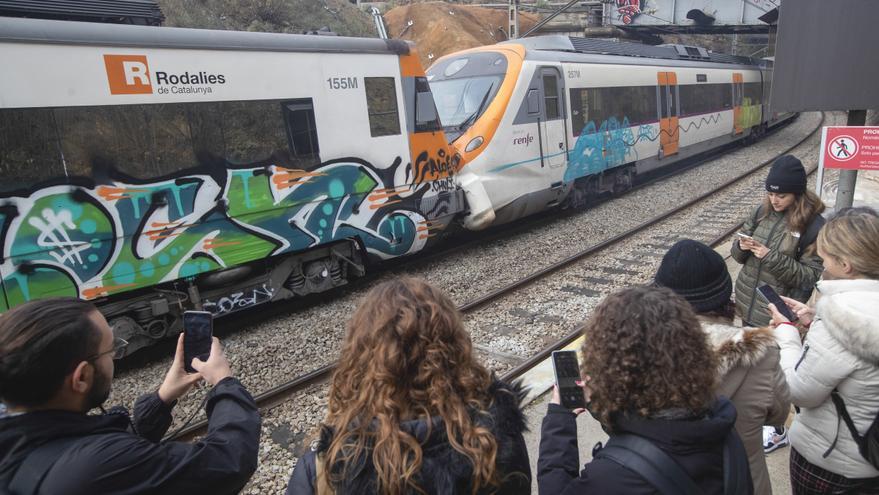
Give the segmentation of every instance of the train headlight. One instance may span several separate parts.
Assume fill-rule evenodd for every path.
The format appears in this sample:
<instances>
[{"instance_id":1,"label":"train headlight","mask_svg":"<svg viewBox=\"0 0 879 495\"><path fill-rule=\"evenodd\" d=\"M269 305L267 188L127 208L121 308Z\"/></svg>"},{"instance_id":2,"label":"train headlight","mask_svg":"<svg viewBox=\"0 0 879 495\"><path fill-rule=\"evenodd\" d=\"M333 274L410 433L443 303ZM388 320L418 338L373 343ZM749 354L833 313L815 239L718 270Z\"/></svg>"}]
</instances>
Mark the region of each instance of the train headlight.
<instances>
[{"instance_id":1,"label":"train headlight","mask_svg":"<svg viewBox=\"0 0 879 495\"><path fill-rule=\"evenodd\" d=\"M483 137L479 136L474 138L469 142L465 148L465 152L470 152L476 149L482 145L484 141Z\"/></svg>"}]
</instances>

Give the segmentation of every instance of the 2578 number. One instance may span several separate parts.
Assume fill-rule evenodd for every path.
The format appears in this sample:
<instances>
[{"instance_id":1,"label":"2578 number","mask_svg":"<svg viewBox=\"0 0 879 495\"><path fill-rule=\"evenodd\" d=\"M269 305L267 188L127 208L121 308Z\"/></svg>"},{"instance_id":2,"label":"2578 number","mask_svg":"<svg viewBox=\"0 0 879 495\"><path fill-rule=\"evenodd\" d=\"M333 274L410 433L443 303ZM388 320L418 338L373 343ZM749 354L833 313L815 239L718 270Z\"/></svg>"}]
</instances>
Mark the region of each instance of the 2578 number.
<instances>
[{"instance_id":1,"label":"2578 number","mask_svg":"<svg viewBox=\"0 0 879 495\"><path fill-rule=\"evenodd\" d=\"M327 79L328 87L331 89L339 90L340 89L354 89L358 87L356 77L333 77Z\"/></svg>"}]
</instances>

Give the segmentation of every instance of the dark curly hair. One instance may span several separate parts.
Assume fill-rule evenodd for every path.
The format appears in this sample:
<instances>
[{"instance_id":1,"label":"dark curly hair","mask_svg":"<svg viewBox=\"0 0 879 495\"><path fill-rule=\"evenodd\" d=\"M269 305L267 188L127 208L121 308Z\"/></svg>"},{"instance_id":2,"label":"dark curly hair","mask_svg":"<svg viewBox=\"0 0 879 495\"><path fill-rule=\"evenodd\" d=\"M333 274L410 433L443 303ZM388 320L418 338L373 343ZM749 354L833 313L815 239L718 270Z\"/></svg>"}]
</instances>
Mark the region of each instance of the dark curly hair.
<instances>
[{"instance_id":1,"label":"dark curly hair","mask_svg":"<svg viewBox=\"0 0 879 495\"><path fill-rule=\"evenodd\" d=\"M590 412L607 428L612 431L614 416L621 413L649 417L662 410L679 408L698 413L707 409L714 398L716 358L690 305L682 298L669 289L645 286L626 289L609 295L596 308L584 329L582 374L589 377L588 386L591 392Z\"/></svg>"}]
</instances>

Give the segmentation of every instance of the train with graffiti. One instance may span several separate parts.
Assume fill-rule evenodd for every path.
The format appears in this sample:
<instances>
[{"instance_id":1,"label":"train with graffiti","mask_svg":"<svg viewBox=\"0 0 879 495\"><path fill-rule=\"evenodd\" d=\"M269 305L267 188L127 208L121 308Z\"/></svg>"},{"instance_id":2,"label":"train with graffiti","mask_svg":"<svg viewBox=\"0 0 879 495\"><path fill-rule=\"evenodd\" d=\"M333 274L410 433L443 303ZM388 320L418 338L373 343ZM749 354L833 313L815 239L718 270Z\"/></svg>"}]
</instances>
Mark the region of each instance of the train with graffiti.
<instances>
[{"instance_id":1,"label":"train with graffiti","mask_svg":"<svg viewBox=\"0 0 879 495\"><path fill-rule=\"evenodd\" d=\"M450 54L439 59L426 71L446 134L462 158L456 179L465 192L469 209L462 221L467 228L476 230L512 221L555 206L580 206L607 192L619 193L631 187L636 176L733 142L761 136L769 127L791 118L792 114L774 112L769 106L772 72L772 61L707 52L704 48L678 45L656 46L554 35L515 40Z\"/></svg>"},{"instance_id":2,"label":"train with graffiti","mask_svg":"<svg viewBox=\"0 0 879 495\"><path fill-rule=\"evenodd\" d=\"M83 23L47 20L0 18L0 301L0 312L37 297L70 296L95 301L118 336L129 341L131 351L180 331L183 309L206 309L219 317L265 302L324 291L364 274L369 261L414 254L429 246L465 208L463 193L453 181L458 159L444 135L425 74L413 46L403 41L322 36L218 31Z\"/></svg>"}]
</instances>

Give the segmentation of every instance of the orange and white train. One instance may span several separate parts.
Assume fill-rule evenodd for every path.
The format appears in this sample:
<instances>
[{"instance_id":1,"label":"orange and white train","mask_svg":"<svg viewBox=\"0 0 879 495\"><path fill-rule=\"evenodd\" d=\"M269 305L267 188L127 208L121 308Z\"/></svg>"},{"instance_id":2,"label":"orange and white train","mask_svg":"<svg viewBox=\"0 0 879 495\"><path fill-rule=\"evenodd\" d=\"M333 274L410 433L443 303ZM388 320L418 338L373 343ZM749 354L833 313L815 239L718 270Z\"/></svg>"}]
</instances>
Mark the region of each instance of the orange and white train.
<instances>
[{"instance_id":1,"label":"orange and white train","mask_svg":"<svg viewBox=\"0 0 879 495\"><path fill-rule=\"evenodd\" d=\"M561 36L546 36L505 42L451 54L439 59L427 72L445 133L462 158L456 180L465 192L469 210L462 221L472 231L504 223L565 203L580 206L599 193L624 191L632 185L635 175L660 168L736 140L762 135L768 127L790 116L775 114L768 106L772 69L771 61L711 53L701 48L677 45L654 46Z\"/></svg>"}]
</instances>

